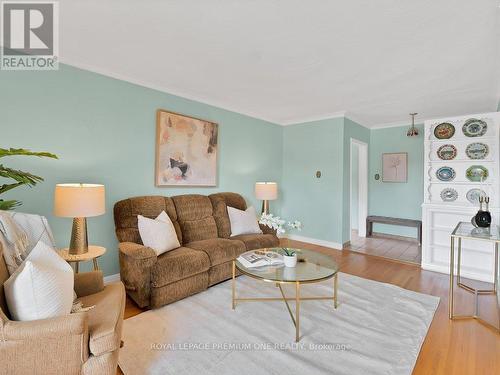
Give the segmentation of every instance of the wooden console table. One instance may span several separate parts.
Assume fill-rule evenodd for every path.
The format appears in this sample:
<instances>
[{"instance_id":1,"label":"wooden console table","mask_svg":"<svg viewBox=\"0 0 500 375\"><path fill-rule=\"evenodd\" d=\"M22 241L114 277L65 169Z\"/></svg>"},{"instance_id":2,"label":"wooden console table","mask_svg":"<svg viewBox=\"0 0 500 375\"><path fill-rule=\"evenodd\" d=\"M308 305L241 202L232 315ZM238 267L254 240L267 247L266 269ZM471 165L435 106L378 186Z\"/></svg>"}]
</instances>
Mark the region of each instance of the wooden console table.
<instances>
[{"instance_id":1,"label":"wooden console table","mask_svg":"<svg viewBox=\"0 0 500 375\"><path fill-rule=\"evenodd\" d=\"M373 232L373 223L387 224L394 225L412 227L416 227L418 232L418 241L421 246L422 240L422 220L405 219L389 217L381 216L368 216L366 219L366 233L367 237L372 236Z\"/></svg>"}]
</instances>

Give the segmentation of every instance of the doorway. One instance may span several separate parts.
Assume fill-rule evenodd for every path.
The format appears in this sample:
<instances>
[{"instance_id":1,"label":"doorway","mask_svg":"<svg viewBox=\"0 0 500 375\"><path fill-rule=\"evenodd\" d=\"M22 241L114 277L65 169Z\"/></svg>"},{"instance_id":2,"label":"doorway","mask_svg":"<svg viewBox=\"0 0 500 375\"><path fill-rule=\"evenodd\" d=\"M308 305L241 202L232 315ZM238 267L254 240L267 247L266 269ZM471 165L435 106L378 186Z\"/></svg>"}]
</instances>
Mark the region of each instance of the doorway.
<instances>
[{"instance_id":1,"label":"doorway","mask_svg":"<svg viewBox=\"0 0 500 375\"><path fill-rule=\"evenodd\" d=\"M351 243L354 237L362 238L366 237L366 220L368 209L368 144L351 137L350 144L350 231L349 229Z\"/></svg>"}]
</instances>

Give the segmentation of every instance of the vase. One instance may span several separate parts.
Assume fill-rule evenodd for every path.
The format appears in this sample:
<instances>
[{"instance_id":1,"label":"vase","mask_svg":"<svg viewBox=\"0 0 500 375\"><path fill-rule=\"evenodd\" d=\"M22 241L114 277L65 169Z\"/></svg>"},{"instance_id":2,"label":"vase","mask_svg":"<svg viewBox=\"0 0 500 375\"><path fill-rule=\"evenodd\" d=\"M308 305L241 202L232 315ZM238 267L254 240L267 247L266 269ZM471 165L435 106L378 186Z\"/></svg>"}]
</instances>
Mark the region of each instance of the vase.
<instances>
[{"instance_id":1,"label":"vase","mask_svg":"<svg viewBox=\"0 0 500 375\"><path fill-rule=\"evenodd\" d=\"M297 254L292 255L294 256L283 255L284 265L287 267L295 267L297 263Z\"/></svg>"}]
</instances>

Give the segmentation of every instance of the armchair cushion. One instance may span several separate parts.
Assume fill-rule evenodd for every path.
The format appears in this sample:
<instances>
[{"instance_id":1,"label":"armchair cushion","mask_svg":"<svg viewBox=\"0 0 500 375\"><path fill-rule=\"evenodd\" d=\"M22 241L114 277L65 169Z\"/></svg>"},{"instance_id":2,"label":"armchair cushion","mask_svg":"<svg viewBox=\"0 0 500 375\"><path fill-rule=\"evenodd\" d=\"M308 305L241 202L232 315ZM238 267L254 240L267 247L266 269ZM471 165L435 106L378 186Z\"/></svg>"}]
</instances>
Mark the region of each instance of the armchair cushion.
<instances>
[{"instance_id":1,"label":"armchair cushion","mask_svg":"<svg viewBox=\"0 0 500 375\"><path fill-rule=\"evenodd\" d=\"M78 273L74 274L74 289L76 293L79 298L100 292L104 289L103 275L101 271L94 271L90 272Z\"/></svg>"},{"instance_id":2,"label":"armchair cushion","mask_svg":"<svg viewBox=\"0 0 500 375\"><path fill-rule=\"evenodd\" d=\"M101 292L80 298L85 307L95 305L95 308L85 313L88 317L89 341L89 348L91 353L96 356L119 349L121 337L121 331L125 302L125 292L122 282L108 284Z\"/></svg>"}]
</instances>

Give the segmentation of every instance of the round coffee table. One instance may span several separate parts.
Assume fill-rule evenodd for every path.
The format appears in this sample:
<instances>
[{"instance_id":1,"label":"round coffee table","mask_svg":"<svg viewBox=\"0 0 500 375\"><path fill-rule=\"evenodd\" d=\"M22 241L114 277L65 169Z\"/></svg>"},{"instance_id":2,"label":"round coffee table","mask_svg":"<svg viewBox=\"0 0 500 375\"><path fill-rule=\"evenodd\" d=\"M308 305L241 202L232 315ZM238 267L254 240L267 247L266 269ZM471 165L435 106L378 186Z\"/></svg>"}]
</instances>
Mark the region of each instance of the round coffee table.
<instances>
[{"instance_id":1,"label":"round coffee table","mask_svg":"<svg viewBox=\"0 0 500 375\"><path fill-rule=\"evenodd\" d=\"M236 302L255 301L284 301L296 329L296 343L300 338L300 305L301 301L310 300L333 300L333 308L337 308L338 272L339 268L335 261L329 256L314 251L303 249L293 249L297 252L298 258L296 267L291 268L280 265L275 266L271 265L251 268L245 266L237 260L233 260L232 275L232 309L234 310L236 306ZM236 297L236 270L252 278L266 282L275 283L281 293L282 297L272 297L248 298ZM333 296L300 297L300 288L301 284L315 283L327 280L333 278ZM296 290L295 297L286 297L281 284L294 284ZM264 253L270 251L282 253L281 248L268 248L250 251L249 253L259 251ZM290 300L295 300L296 306L295 316L293 313L288 302Z\"/></svg>"}]
</instances>

